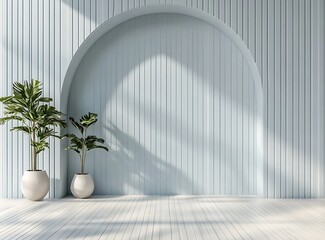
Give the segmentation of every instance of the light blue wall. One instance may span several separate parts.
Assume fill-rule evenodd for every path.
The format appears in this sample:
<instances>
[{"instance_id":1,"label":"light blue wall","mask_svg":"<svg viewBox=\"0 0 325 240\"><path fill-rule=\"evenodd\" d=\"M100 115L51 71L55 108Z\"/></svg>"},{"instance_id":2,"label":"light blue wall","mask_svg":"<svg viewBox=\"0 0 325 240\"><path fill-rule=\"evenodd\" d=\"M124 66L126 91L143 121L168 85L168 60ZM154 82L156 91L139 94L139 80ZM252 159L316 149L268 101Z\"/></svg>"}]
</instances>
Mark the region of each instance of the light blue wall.
<instances>
[{"instance_id":1,"label":"light blue wall","mask_svg":"<svg viewBox=\"0 0 325 240\"><path fill-rule=\"evenodd\" d=\"M242 38L255 59L263 81L264 111L264 150L267 174L265 191L268 197L324 197L324 126L323 122L324 110L324 25L325 5L323 0L310 1L306 0L266 1L249 0L245 1L196 1L175 0L161 2L185 5L209 13L227 24ZM11 91L9 87L13 82L37 77L43 81L45 93L56 99L55 105L60 107L60 92L67 67L73 55L86 37L106 20L123 11L148 4L158 4L159 1L107 1L101 0L93 1L65 0L43 1L32 0L28 1L4 0L1 4L2 17L1 22L2 28L1 47L1 95L8 95ZM0 192L2 197L20 197L19 183L21 175L28 165L28 148L27 139L20 134L7 131L9 126L1 127L0 143L1 147L0 162L1 171ZM41 156L40 166L48 171L51 178L50 197L60 197L66 193L66 161L60 161L60 142L51 141L51 150Z\"/></svg>"},{"instance_id":2,"label":"light blue wall","mask_svg":"<svg viewBox=\"0 0 325 240\"><path fill-rule=\"evenodd\" d=\"M95 178L95 194L180 194L257 195L257 182L258 160L261 166L263 159L258 157L257 150L263 148L263 143L257 141L258 121L262 121L263 112L257 109L258 103L263 101L263 96L256 91L262 92L260 78L254 75L242 49L238 46L234 40L219 28L201 20L186 15L161 13L134 18L116 27L98 40L84 57L76 72L71 87L68 108L68 115L78 117L89 111L99 113L100 122L88 134L95 133L102 136L112 147L112 152L108 154L103 151L89 153L86 168ZM81 170L77 154L72 152L69 156L69 182L75 173Z\"/></svg>"}]
</instances>

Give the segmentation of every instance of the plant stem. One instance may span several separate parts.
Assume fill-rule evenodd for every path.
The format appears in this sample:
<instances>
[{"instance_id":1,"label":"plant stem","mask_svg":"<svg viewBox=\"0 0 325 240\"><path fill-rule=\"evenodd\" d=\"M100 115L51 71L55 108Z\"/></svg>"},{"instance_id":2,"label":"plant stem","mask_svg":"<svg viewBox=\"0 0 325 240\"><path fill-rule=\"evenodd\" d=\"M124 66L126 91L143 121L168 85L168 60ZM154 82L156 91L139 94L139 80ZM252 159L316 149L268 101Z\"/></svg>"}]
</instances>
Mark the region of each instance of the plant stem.
<instances>
[{"instance_id":1,"label":"plant stem","mask_svg":"<svg viewBox=\"0 0 325 240\"><path fill-rule=\"evenodd\" d=\"M31 148L31 169L32 171L36 171L37 169L37 160L36 147L31 144L36 141L36 140L35 123L32 123L31 126L30 142Z\"/></svg>"},{"instance_id":2,"label":"plant stem","mask_svg":"<svg viewBox=\"0 0 325 240\"><path fill-rule=\"evenodd\" d=\"M32 142L32 136L30 132L29 133L30 147L30 167L32 168L33 151ZM29 123L29 129L31 129L31 123Z\"/></svg>"},{"instance_id":3,"label":"plant stem","mask_svg":"<svg viewBox=\"0 0 325 240\"><path fill-rule=\"evenodd\" d=\"M82 138L83 137L82 149L81 156L81 171L82 175L84 173L85 157L85 143L86 129L84 128L83 134Z\"/></svg>"},{"instance_id":4,"label":"plant stem","mask_svg":"<svg viewBox=\"0 0 325 240\"><path fill-rule=\"evenodd\" d=\"M32 171L36 171L36 152L35 147L31 145L31 152L32 156L31 163ZM30 143L35 142L35 131L33 131L31 136L31 140L32 142Z\"/></svg>"},{"instance_id":5,"label":"plant stem","mask_svg":"<svg viewBox=\"0 0 325 240\"><path fill-rule=\"evenodd\" d=\"M84 147L82 147L81 162L81 172L83 175L84 171Z\"/></svg>"}]
</instances>

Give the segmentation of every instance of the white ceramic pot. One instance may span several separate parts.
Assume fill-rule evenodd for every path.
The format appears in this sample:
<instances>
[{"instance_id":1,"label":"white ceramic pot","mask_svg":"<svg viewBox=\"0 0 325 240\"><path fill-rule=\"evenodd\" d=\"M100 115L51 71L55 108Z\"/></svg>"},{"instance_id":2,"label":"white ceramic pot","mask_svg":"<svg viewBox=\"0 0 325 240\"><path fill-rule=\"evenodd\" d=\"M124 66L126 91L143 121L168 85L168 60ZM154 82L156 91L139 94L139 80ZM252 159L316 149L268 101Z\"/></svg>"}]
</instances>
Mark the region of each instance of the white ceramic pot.
<instances>
[{"instance_id":1,"label":"white ceramic pot","mask_svg":"<svg viewBox=\"0 0 325 240\"><path fill-rule=\"evenodd\" d=\"M87 173L83 174L78 173L76 174L75 174L70 187L72 193L74 197L79 198L88 198L93 193L94 189L94 182L90 174Z\"/></svg>"},{"instance_id":2,"label":"white ceramic pot","mask_svg":"<svg viewBox=\"0 0 325 240\"><path fill-rule=\"evenodd\" d=\"M27 172L26 170L21 180L21 189L24 196L25 197L30 200L35 201L42 200L47 194L49 190L50 184L49 178L45 170L32 171L28 170Z\"/></svg>"}]
</instances>

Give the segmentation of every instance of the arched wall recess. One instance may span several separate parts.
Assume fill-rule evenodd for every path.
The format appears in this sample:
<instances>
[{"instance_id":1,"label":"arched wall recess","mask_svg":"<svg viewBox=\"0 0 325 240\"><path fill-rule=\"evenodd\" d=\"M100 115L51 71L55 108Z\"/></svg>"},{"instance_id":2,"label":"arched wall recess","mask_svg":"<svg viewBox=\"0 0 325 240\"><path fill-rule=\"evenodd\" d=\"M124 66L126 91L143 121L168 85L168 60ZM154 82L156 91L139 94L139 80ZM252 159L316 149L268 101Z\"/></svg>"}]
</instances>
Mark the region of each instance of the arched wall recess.
<instances>
[{"instance_id":1,"label":"arched wall recess","mask_svg":"<svg viewBox=\"0 0 325 240\"><path fill-rule=\"evenodd\" d=\"M226 25L215 18L205 13L190 8L179 6L171 6L167 5L163 6L157 6L153 5L134 9L112 18L103 24L90 35L80 47L72 59L66 74L62 88L61 99L61 110L67 113L67 105L71 84L76 75L77 69L81 65L84 58L93 46L99 42L101 37L105 35L109 35L114 28L123 23L135 18L152 14L176 14L191 17L207 23L219 31L225 36L238 48L241 53L244 60L247 64L253 83L256 99L255 103L256 109L254 113L256 121L254 123L254 133L257 145L256 150L256 159L258 159L256 167L256 194L263 197L263 180L264 176L263 171L263 94L261 80L255 63L249 51L239 37L229 28ZM62 150L61 157L62 162L66 157L66 153Z\"/></svg>"}]
</instances>

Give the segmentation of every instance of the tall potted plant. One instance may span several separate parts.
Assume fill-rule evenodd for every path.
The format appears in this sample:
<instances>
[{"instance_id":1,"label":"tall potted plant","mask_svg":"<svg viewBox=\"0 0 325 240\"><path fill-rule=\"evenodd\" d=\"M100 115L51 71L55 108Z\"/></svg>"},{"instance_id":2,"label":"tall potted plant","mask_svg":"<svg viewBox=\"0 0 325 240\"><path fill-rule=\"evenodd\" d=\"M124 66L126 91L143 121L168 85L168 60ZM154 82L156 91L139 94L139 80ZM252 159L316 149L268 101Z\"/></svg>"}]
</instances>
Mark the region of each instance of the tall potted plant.
<instances>
[{"instance_id":1,"label":"tall potted plant","mask_svg":"<svg viewBox=\"0 0 325 240\"><path fill-rule=\"evenodd\" d=\"M105 141L101 138L99 138L93 135L87 135L87 131L89 127L97 122L97 114L93 113L88 113L80 118L79 122L71 117L69 118L73 126L78 130L80 135L79 137L74 134L70 133L64 135L70 139L70 146L67 147L66 150L72 150L79 155L80 165L80 172L75 174L70 187L72 194L77 198L87 198L93 193L94 189L94 183L92 178L90 174L85 172L86 155L88 151L95 149L103 149L108 151L108 148L102 145Z\"/></svg>"},{"instance_id":2,"label":"tall potted plant","mask_svg":"<svg viewBox=\"0 0 325 240\"><path fill-rule=\"evenodd\" d=\"M26 81L22 83L16 82L13 85L13 95L0 98L0 102L4 103L4 117L0 118L0 124L3 124L8 121L12 120L16 120L19 124L11 129L11 131L20 131L27 134L29 136L30 146L30 169L24 172L21 182L21 189L23 194L27 199L34 200L41 200L46 196L49 190L49 179L46 171L38 169L38 155L47 148L49 148L48 137L59 137L55 132L54 127L66 127L66 122L60 118L62 113L54 107L48 104L53 101L52 98L42 96L42 84L40 81L32 79L30 82Z\"/></svg>"}]
</instances>

